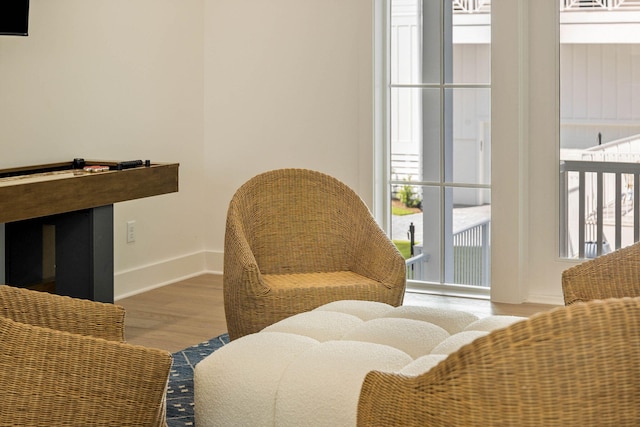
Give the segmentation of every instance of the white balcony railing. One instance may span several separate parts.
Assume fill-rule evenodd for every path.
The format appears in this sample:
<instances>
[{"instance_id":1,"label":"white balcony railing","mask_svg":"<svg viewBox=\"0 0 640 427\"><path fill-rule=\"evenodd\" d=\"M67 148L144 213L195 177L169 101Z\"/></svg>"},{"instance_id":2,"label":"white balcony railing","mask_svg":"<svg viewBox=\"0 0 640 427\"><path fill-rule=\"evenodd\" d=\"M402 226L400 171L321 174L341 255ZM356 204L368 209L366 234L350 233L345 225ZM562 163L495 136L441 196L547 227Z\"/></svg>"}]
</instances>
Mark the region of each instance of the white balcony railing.
<instances>
[{"instance_id":1,"label":"white balcony railing","mask_svg":"<svg viewBox=\"0 0 640 427\"><path fill-rule=\"evenodd\" d=\"M453 260L453 276L455 284L485 287L489 287L490 283L490 219L485 219L473 224L468 225L454 233L453 240L454 255ZM429 254L423 253L421 245L414 246L415 255L406 260L407 280L424 280L427 264L430 258Z\"/></svg>"},{"instance_id":2,"label":"white balcony railing","mask_svg":"<svg viewBox=\"0 0 640 427\"><path fill-rule=\"evenodd\" d=\"M640 10L640 0L559 0L561 11L601 11ZM453 9L454 13L464 13L468 14L479 13L489 13L491 9L491 0L453 0Z\"/></svg>"},{"instance_id":3,"label":"white balcony railing","mask_svg":"<svg viewBox=\"0 0 640 427\"><path fill-rule=\"evenodd\" d=\"M491 0L453 0L453 9L454 13L486 13L490 12L491 4Z\"/></svg>"},{"instance_id":4,"label":"white balcony railing","mask_svg":"<svg viewBox=\"0 0 640 427\"><path fill-rule=\"evenodd\" d=\"M640 184L640 135L634 135L582 150L563 150L560 170L560 255L569 258L591 258L614 249L618 249L640 240L640 209L638 209Z\"/></svg>"},{"instance_id":5,"label":"white balcony railing","mask_svg":"<svg viewBox=\"0 0 640 427\"><path fill-rule=\"evenodd\" d=\"M424 280L424 274L425 264L429 259L428 255L423 253L419 253L406 260L406 276L407 280Z\"/></svg>"},{"instance_id":6,"label":"white balcony railing","mask_svg":"<svg viewBox=\"0 0 640 427\"><path fill-rule=\"evenodd\" d=\"M453 237L454 259L454 282L457 284L488 287L490 283L490 223L490 219L475 224L471 224L455 233Z\"/></svg>"},{"instance_id":7,"label":"white balcony railing","mask_svg":"<svg viewBox=\"0 0 640 427\"><path fill-rule=\"evenodd\" d=\"M640 1L634 0L560 0L561 11L587 11L591 10L596 11L631 10L640 10Z\"/></svg>"},{"instance_id":8,"label":"white balcony railing","mask_svg":"<svg viewBox=\"0 0 640 427\"><path fill-rule=\"evenodd\" d=\"M561 161L560 170L560 256L570 258L581 258L597 256L605 253L610 249L617 249L640 240L639 190L640 186L633 184L640 182L640 163L632 163L572 160Z\"/></svg>"}]
</instances>

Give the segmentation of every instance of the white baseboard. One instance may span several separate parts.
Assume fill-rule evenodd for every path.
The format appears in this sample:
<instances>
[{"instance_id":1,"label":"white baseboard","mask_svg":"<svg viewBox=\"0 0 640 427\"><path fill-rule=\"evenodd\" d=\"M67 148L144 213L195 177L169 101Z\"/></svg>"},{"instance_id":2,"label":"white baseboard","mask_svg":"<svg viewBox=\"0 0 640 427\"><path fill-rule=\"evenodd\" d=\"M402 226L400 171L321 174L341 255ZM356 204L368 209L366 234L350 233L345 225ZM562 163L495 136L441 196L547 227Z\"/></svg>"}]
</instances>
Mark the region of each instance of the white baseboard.
<instances>
[{"instance_id":1,"label":"white baseboard","mask_svg":"<svg viewBox=\"0 0 640 427\"><path fill-rule=\"evenodd\" d=\"M114 277L114 300L118 300L173 283L206 273L222 274L222 266L223 254L221 253L203 251L139 267L125 271L115 272Z\"/></svg>"},{"instance_id":2,"label":"white baseboard","mask_svg":"<svg viewBox=\"0 0 640 427\"><path fill-rule=\"evenodd\" d=\"M552 295L530 294L526 299L526 303L542 304L551 305L555 305L564 306L564 297L561 295Z\"/></svg>"},{"instance_id":3,"label":"white baseboard","mask_svg":"<svg viewBox=\"0 0 640 427\"><path fill-rule=\"evenodd\" d=\"M205 261L205 267L207 273L218 274L222 274L223 270L224 253L222 252L204 251Z\"/></svg>"}]
</instances>

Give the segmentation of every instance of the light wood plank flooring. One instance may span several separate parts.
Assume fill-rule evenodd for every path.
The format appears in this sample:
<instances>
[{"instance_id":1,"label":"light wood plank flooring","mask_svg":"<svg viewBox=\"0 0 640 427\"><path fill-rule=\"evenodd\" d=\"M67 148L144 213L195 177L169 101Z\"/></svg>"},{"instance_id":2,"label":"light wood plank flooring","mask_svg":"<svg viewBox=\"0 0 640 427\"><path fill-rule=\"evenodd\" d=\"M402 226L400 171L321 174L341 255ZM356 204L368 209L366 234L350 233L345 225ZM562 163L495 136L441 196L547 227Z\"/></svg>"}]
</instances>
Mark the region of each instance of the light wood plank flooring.
<instances>
[{"instance_id":1,"label":"light wood plank flooring","mask_svg":"<svg viewBox=\"0 0 640 427\"><path fill-rule=\"evenodd\" d=\"M163 349L174 352L195 344L202 342L226 332L222 288L222 275L202 275L148 291L143 293L115 301L125 308L125 338L129 343Z\"/></svg>"},{"instance_id":2,"label":"light wood plank flooring","mask_svg":"<svg viewBox=\"0 0 640 427\"><path fill-rule=\"evenodd\" d=\"M205 274L116 301L126 309L125 326L126 339L129 343L162 349L173 352L209 339L226 332L222 288L222 275ZM492 314L501 314L527 316L556 306L533 304L507 304L495 303L485 300L439 296L413 293L407 293L403 304L451 308L472 312L482 317Z\"/></svg>"}]
</instances>

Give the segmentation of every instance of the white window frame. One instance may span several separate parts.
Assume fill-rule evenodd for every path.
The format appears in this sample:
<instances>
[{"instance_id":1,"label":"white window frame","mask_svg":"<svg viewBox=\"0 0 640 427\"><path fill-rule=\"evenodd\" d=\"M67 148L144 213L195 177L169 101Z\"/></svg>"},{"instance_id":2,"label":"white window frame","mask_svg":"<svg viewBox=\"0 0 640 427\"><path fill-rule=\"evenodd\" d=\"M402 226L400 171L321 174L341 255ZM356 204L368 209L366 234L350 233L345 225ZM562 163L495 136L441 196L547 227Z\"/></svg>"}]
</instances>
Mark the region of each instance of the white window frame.
<instances>
[{"instance_id":1,"label":"white window frame","mask_svg":"<svg viewBox=\"0 0 640 427\"><path fill-rule=\"evenodd\" d=\"M560 258L558 248L559 80L559 51L558 0L492 0L492 265L491 300L496 302L519 303L526 301L549 304L562 304L561 273L577 262ZM380 24L386 24L388 18L384 12L385 0L375 0L376 24L375 114L376 120L375 195L374 212L388 231L391 216L384 207L389 197L386 183L388 151L384 146L387 129L380 122L381 115L386 113L386 98L380 83L386 71L380 64L386 46L384 40L380 41Z\"/></svg>"}]
</instances>

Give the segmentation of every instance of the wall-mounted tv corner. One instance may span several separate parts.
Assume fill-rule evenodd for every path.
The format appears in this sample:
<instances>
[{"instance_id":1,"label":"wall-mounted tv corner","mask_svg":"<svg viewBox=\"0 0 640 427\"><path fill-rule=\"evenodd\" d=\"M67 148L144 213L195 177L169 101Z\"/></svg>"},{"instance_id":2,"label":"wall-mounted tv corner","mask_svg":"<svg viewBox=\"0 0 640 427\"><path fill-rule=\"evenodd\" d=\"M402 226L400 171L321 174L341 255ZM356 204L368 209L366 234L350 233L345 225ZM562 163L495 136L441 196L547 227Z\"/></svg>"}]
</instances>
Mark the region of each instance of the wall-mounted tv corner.
<instances>
[{"instance_id":1,"label":"wall-mounted tv corner","mask_svg":"<svg viewBox=\"0 0 640 427\"><path fill-rule=\"evenodd\" d=\"M0 0L0 35L28 36L29 7L29 0Z\"/></svg>"}]
</instances>

